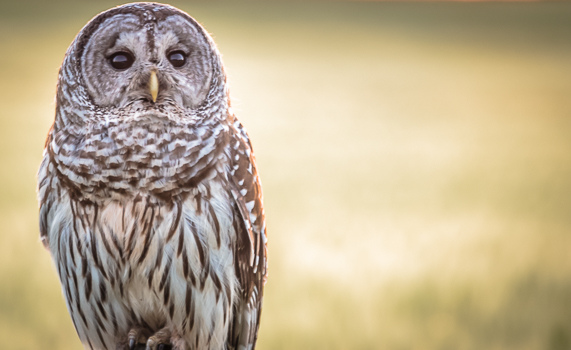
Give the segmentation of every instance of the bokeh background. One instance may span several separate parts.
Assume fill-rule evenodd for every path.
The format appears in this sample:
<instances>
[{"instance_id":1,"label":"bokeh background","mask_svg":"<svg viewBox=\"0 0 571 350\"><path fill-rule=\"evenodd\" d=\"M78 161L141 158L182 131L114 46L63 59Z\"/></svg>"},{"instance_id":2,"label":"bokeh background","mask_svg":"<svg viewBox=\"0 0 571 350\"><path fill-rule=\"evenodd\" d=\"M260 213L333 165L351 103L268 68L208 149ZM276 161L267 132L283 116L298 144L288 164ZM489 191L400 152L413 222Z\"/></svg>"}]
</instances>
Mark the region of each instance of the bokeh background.
<instances>
[{"instance_id":1,"label":"bokeh background","mask_svg":"<svg viewBox=\"0 0 571 350\"><path fill-rule=\"evenodd\" d=\"M190 13L212 33L225 59L237 112L252 137L264 186L270 241L270 271L259 338L259 349L535 349L562 350L571 348L571 2L493 3L380 2L178 1L171 3ZM45 137L53 118L57 71L68 45L82 26L98 12L121 3L106 1L24 1L0 2L0 345L4 349L81 349L63 302L55 271L48 254L39 243L35 183Z\"/></svg>"}]
</instances>

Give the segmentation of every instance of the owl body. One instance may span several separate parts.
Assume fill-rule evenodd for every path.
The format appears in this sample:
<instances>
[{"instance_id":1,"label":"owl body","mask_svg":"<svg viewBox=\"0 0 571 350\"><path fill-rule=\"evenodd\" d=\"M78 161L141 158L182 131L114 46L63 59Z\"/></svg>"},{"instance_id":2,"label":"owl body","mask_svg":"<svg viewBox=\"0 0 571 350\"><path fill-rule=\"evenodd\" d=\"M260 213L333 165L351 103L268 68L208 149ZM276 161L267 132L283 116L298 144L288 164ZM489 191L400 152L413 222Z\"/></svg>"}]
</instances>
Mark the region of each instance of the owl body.
<instances>
[{"instance_id":1,"label":"owl body","mask_svg":"<svg viewBox=\"0 0 571 350\"><path fill-rule=\"evenodd\" d=\"M170 346L174 349L252 349L255 345L261 309L262 293L267 274L265 225L260 181L248 135L231 110L225 76L217 49L208 34L188 15L170 6L148 3L126 5L100 14L84 27L68 51L59 75L56 117L48 136L38 179L41 238L51 253L58 272L67 306L81 341L87 349L133 349L139 342L154 350Z\"/></svg>"}]
</instances>

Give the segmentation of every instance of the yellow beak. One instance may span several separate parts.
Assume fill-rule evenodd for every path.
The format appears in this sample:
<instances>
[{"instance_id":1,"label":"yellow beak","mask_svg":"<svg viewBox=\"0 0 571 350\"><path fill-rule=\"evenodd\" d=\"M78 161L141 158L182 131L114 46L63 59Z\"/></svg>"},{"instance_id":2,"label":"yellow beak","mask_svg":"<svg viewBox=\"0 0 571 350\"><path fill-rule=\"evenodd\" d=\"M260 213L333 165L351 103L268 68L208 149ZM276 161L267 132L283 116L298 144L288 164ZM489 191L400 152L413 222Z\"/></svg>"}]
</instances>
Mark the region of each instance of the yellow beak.
<instances>
[{"instance_id":1,"label":"yellow beak","mask_svg":"<svg viewBox=\"0 0 571 350\"><path fill-rule=\"evenodd\" d=\"M153 71L152 70L149 82L149 88L152 98L153 102L156 102L159 90L159 85L156 73L157 72Z\"/></svg>"}]
</instances>

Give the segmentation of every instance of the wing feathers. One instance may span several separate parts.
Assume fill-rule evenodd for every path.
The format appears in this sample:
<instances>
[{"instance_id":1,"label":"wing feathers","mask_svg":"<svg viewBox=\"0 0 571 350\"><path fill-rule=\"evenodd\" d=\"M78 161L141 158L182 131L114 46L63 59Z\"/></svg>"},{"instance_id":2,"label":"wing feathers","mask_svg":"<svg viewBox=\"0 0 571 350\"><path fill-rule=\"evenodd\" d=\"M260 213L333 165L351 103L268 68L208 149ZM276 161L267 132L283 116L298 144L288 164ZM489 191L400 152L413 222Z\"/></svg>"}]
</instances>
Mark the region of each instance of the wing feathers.
<instances>
[{"instance_id":1,"label":"wing feathers","mask_svg":"<svg viewBox=\"0 0 571 350\"><path fill-rule=\"evenodd\" d=\"M239 142L233 143L230 152L231 167L230 180L231 192L236 204L236 211L235 226L237 233L237 241L235 249L235 268L241 289L239 302L234 307L234 317L228 340L228 349L253 349L256 343L262 305L262 296L267 274L265 224L261 186L257 173L254 155L246 132L239 122L235 121L233 125L235 129L234 137Z\"/></svg>"}]
</instances>

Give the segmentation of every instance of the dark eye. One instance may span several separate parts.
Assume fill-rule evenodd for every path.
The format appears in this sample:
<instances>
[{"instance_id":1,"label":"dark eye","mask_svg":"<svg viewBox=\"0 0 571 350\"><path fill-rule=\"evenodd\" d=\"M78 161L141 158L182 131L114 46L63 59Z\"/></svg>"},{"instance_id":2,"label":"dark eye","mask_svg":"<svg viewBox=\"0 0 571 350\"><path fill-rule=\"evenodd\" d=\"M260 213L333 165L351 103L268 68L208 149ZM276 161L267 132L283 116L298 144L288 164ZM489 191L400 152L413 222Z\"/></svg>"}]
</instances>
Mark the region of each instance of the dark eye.
<instances>
[{"instance_id":1,"label":"dark eye","mask_svg":"<svg viewBox=\"0 0 571 350\"><path fill-rule=\"evenodd\" d=\"M181 51L175 51L168 54L168 59L173 66L179 68L177 67L182 67L186 62L186 55Z\"/></svg>"},{"instance_id":2,"label":"dark eye","mask_svg":"<svg viewBox=\"0 0 571 350\"><path fill-rule=\"evenodd\" d=\"M134 61L134 57L130 53L126 52L120 52L113 54L109 59L109 61L112 67L119 70L124 70L132 66L132 65Z\"/></svg>"}]
</instances>

